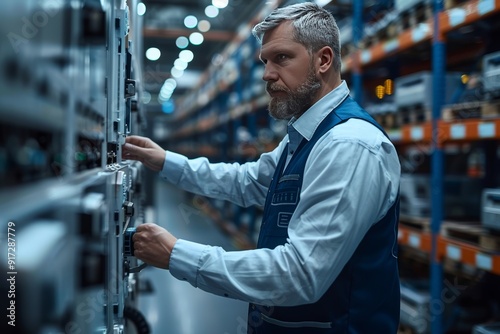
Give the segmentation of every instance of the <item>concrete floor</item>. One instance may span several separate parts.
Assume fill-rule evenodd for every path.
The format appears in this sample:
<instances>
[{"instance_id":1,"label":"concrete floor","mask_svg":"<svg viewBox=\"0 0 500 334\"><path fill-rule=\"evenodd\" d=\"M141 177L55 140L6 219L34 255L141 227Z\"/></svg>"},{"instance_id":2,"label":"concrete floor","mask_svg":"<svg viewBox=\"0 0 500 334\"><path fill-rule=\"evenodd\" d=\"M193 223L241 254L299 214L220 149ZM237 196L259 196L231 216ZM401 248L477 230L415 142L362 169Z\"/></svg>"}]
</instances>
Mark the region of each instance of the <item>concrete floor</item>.
<instances>
[{"instance_id":1,"label":"concrete floor","mask_svg":"<svg viewBox=\"0 0 500 334\"><path fill-rule=\"evenodd\" d=\"M141 293L139 297L139 308L149 322L153 334L246 334L247 303L216 296L195 288L188 283L175 279L168 271L154 268L147 268L140 273L140 279L151 284L153 292L149 293ZM200 211L195 208L186 198L185 193L158 179L155 183L156 187L155 192L154 222L166 228L174 235L179 238L202 243L221 246L227 250L235 250L227 237Z\"/></svg>"}]
</instances>

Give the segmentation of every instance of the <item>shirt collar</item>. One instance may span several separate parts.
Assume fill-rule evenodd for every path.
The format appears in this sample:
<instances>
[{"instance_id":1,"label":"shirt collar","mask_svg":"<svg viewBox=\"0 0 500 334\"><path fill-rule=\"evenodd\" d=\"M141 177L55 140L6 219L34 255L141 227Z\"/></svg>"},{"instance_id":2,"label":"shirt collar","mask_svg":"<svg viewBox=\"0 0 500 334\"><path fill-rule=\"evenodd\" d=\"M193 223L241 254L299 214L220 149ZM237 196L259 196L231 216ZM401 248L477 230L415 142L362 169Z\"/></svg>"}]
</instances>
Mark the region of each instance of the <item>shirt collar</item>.
<instances>
[{"instance_id":1,"label":"shirt collar","mask_svg":"<svg viewBox=\"0 0 500 334\"><path fill-rule=\"evenodd\" d=\"M292 118L288 124L289 133L292 127L304 138L309 141L312 137L317 128L327 115L343 101L349 93L349 90L345 81L342 80L341 84L319 100L302 115L298 119Z\"/></svg>"}]
</instances>

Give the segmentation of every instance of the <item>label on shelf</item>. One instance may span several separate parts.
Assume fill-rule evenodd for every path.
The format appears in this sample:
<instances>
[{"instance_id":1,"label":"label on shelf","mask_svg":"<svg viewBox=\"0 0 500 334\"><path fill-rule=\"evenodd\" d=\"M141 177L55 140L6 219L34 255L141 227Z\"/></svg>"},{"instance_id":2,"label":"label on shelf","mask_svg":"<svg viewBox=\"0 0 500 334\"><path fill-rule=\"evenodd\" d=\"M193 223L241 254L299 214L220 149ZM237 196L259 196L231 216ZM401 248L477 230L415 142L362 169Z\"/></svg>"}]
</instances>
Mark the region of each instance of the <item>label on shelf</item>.
<instances>
[{"instance_id":1,"label":"label on shelf","mask_svg":"<svg viewBox=\"0 0 500 334\"><path fill-rule=\"evenodd\" d=\"M495 8L495 1L493 0L480 0L478 4L477 3L477 8L478 12L480 15L484 15L494 10Z\"/></svg>"},{"instance_id":2,"label":"label on shelf","mask_svg":"<svg viewBox=\"0 0 500 334\"><path fill-rule=\"evenodd\" d=\"M416 43L424 39L429 32L430 30L429 24L425 23L422 23L412 30L412 40L415 44Z\"/></svg>"},{"instance_id":3,"label":"label on shelf","mask_svg":"<svg viewBox=\"0 0 500 334\"><path fill-rule=\"evenodd\" d=\"M399 47L399 40L397 39L393 39L384 43L383 48L386 53L389 53L398 49Z\"/></svg>"},{"instance_id":4,"label":"label on shelf","mask_svg":"<svg viewBox=\"0 0 500 334\"><path fill-rule=\"evenodd\" d=\"M421 244L420 240L420 236L412 233L409 234L408 243L409 245L415 248L420 248L420 244Z\"/></svg>"},{"instance_id":5,"label":"label on shelf","mask_svg":"<svg viewBox=\"0 0 500 334\"><path fill-rule=\"evenodd\" d=\"M492 260L491 256L485 254L479 253L477 253L476 256L476 265L478 268L491 271L493 267L492 264Z\"/></svg>"},{"instance_id":6,"label":"label on shelf","mask_svg":"<svg viewBox=\"0 0 500 334\"><path fill-rule=\"evenodd\" d=\"M465 125L461 124L455 124L450 126L450 137L453 139L461 139L465 138L466 130L466 129Z\"/></svg>"},{"instance_id":7,"label":"label on shelf","mask_svg":"<svg viewBox=\"0 0 500 334\"><path fill-rule=\"evenodd\" d=\"M462 24L465 20L467 14L465 9L461 8L453 8L448 11L449 23L452 27Z\"/></svg>"},{"instance_id":8,"label":"label on shelf","mask_svg":"<svg viewBox=\"0 0 500 334\"><path fill-rule=\"evenodd\" d=\"M493 123L482 123L478 125L478 136L481 138L487 138L494 137L495 135L495 124Z\"/></svg>"},{"instance_id":9,"label":"label on shelf","mask_svg":"<svg viewBox=\"0 0 500 334\"><path fill-rule=\"evenodd\" d=\"M447 245L446 248L446 253L447 257L451 259L456 261L460 261L461 257L461 252L460 248L454 245Z\"/></svg>"},{"instance_id":10,"label":"label on shelf","mask_svg":"<svg viewBox=\"0 0 500 334\"><path fill-rule=\"evenodd\" d=\"M410 135L412 140L422 140L423 138L423 131L422 127L416 126L418 127L412 127L411 130Z\"/></svg>"},{"instance_id":11,"label":"label on shelf","mask_svg":"<svg viewBox=\"0 0 500 334\"><path fill-rule=\"evenodd\" d=\"M370 62L371 58L371 52L368 50L363 50L361 54L361 62L364 64Z\"/></svg>"}]
</instances>

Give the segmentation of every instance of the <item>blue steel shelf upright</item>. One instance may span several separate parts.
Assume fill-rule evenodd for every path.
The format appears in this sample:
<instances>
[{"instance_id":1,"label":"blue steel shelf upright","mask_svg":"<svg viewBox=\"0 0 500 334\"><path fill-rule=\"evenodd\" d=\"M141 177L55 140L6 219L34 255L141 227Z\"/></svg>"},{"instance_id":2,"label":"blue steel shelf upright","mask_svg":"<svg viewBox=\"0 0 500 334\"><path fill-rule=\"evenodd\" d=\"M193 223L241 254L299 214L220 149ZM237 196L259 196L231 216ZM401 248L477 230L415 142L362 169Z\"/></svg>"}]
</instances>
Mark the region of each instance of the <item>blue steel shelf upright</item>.
<instances>
[{"instance_id":1,"label":"blue steel shelf upright","mask_svg":"<svg viewBox=\"0 0 500 334\"><path fill-rule=\"evenodd\" d=\"M430 279L431 299L429 307L431 318L431 334L438 334L443 333L442 323L443 321L442 310L433 309L433 305L442 305L435 301L440 301L441 297L443 274L443 269L437 255L438 239L440 232L441 223L443 218L443 183L444 159L442 147L440 147L439 140L438 122L441 117L441 111L443 104L443 98L445 90L445 62L446 53L445 49L444 36L441 35L439 13L444 9L442 0L434 0L434 25L432 45L432 59L433 89L432 96L433 100L432 107L432 140L431 147L432 151L431 162L431 233L432 243L430 263L430 268L431 272Z\"/></svg>"},{"instance_id":2,"label":"blue steel shelf upright","mask_svg":"<svg viewBox=\"0 0 500 334\"><path fill-rule=\"evenodd\" d=\"M360 43L363 37L363 27L364 29L363 14L364 0L359 0L353 2L353 26L352 28L353 44L356 50L360 50ZM354 99L360 104L362 100L362 76L359 59L356 56L355 64L353 69L352 78L352 87L354 95Z\"/></svg>"}]
</instances>

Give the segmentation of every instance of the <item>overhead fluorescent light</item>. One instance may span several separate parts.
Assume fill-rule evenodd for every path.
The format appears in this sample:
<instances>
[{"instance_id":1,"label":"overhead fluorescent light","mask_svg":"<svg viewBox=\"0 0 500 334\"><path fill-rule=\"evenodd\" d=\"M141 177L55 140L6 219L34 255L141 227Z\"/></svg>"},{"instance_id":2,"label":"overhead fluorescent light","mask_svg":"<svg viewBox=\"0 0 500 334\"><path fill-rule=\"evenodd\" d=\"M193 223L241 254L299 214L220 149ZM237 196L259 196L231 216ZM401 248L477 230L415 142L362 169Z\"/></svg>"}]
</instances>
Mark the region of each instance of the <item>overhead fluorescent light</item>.
<instances>
[{"instance_id":1,"label":"overhead fluorescent light","mask_svg":"<svg viewBox=\"0 0 500 334\"><path fill-rule=\"evenodd\" d=\"M332 1L330 0L315 0L314 2L318 5L322 7L330 3Z\"/></svg>"}]
</instances>

